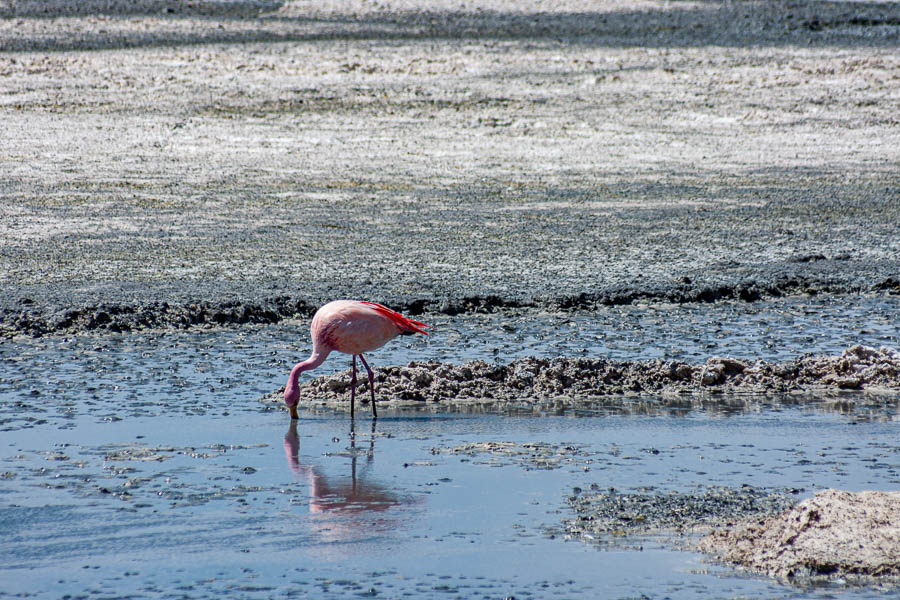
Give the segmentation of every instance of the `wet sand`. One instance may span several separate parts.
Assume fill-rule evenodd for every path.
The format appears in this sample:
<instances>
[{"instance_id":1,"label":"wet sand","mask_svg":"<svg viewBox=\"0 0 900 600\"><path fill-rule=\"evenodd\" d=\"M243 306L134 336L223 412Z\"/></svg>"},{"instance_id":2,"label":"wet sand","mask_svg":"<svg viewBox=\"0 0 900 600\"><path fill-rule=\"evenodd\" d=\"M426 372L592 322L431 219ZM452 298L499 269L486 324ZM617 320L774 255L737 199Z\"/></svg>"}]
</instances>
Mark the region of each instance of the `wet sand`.
<instances>
[{"instance_id":1,"label":"wet sand","mask_svg":"<svg viewBox=\"0 0 900 600\"><path fill-rule=\"evenodd\" d=\"M897 5L820 2L719 3L605 2L601 4L485 1L466 9L440 2L423 14L404 1L310 5L297 2L6 2L0 3L0 111L5 133L0 143L0 325L3 335L263 322L308 315L326 299L363 296L415 314L471 312L506 307L565 309L633 302L747 300L794 294L900 293L898 113Z\"/></svg>"}]
</instances>

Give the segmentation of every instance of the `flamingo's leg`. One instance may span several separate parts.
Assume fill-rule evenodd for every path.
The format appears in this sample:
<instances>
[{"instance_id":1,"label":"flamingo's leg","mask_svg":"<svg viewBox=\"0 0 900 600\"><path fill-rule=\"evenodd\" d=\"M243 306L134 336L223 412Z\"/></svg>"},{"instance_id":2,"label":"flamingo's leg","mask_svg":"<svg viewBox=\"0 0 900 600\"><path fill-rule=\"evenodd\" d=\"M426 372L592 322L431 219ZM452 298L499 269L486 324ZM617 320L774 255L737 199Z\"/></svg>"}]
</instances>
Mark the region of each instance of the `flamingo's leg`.
<instances>
[{"instance_id":1,"label":"flamingo's leg","mask_svg":"<svg viewBox=\"0 0 900 600\"><path fill-rule=\"evenodd\" d=\"M356 361L356 355L353 355L352 363L351 380L351 397L350 401L351 415L351 420L354 416L354 404L356 384L356 376L357 372Z\"/></svg>"},{"instance_id":2,"label":"flamingo's leg","mask_svg":"<svg viewBox=\"0 0 900 600\"><path fill-rule=\"evenodd\" d=\"M363 364L367 371L368 375L369 385L371 396L373 416L377 418L377 412L374 389L374 376L373 372L367 363L363 355L361 353L359 356Z\"/></svg>"}]
</instances>

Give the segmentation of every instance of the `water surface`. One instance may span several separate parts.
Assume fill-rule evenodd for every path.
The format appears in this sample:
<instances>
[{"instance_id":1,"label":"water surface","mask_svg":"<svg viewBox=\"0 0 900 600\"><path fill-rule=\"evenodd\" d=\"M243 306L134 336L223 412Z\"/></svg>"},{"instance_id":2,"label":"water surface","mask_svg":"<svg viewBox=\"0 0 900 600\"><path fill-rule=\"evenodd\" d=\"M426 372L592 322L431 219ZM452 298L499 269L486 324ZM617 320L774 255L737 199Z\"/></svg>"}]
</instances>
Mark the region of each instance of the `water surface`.
<instances>
[{"instance_id":1,"label":"water surface","mask_svg":"<svg viewBox=\"0 0 900 600\"><path fill-rule=\"evenodd\" d=\"M820 590L789 586L715 565L658 537L596 545L547 533L571 515L565 501L575 487L689 492L710 485L797 488L799 499L823 488L900 490L896 402L843 413L828 412L815 403L795 406L764 405L753 411L714 410L632 416L604 410L538 417L506 414L464 414L382 408L374 426L364 408L352 426L347 414L305 409L295 429L284 414L257 401L282 383L292 362L304 357L309 341L295 331L306 326L288 323L264 328L16 340L0 344L0 597L70 598L352 597L579 598L672 597L868 598L885 592L832 585ZM414 360L501 360L525 354L602 353L618 358L679 357L697 361L715 353L772 360L841 349L855 342L894 346L897 333L887 315L897 302L889 297L841 307L826 302L698 307L622 307L598 314L535 315L515 314L438 318L432 338L403 339L372 356L377 365ZM460 445L482 441L536 444L554 460L539 462L522 455L451 452ZM337 355L320 373L347 368Z\"/></svg>"}]
</instances>

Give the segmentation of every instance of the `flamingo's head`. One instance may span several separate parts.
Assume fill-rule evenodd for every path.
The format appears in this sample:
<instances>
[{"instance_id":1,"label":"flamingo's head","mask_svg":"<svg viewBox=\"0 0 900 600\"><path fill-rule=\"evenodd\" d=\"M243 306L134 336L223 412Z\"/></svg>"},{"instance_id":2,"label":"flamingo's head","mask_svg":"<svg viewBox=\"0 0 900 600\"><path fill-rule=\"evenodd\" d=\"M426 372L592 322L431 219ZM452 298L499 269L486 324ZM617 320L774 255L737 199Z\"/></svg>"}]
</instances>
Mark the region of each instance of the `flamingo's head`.
<instances>
[{"instance_id":1,"label":"flamingo's head","mask_svg":"<svg viewBox=\"0 0 900 600\"><path fill-rule=\"evenodd\" d=\"M290 411L292 419L298 419L299 417L297 410L300 395L298 383L292 378L290 378L285 388L284 395L284 400Z\"/></svg>"},{"instance_id":2,"label":"flamingo's head","mask_svg":"<svg viewBox=\"0 0 900 600\"><path fill-rule=\"evenodd\" d=\"M322 363L330 350L323 352L316 352L307 360L296 364L292 369L284 391L284 399L285 403L289 408L292 419L298 419L297 408L300 394L299 385L300 374L305 371L312 369Z\"/></svg>"}]
</instances>

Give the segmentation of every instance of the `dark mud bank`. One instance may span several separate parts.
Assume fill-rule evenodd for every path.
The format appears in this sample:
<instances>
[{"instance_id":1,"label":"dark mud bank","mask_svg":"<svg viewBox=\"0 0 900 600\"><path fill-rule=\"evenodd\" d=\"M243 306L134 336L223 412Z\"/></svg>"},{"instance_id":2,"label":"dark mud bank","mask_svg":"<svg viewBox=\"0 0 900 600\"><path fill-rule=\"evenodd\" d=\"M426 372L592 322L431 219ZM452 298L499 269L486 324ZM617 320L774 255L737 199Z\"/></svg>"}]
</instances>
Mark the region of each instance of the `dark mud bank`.
<instances>
[{"instance_id":1,"label":"dark mud bank","mask_svg":"<svg viewBox=\"0 0 900 600\"><path fill-rule=\"evenodd\" d=\"M686 492L666 491L647 489L634 492L619 491L613 488L603 489L593 483L590 489L575 488L567 502L575 514L574 518L565 520L561 528L551 533L602 545L620 545L624 543L634 543L634 538L627 539L621 536L672 535L684 535L730 525L748 519L760 519L786 510L792 506L802 489L784 489L768 490L746 485L739 488L705 486Z\"/></svg>"},{"instance_id":2,"label":"dark mud bank","mask_svg":"<svg viewBox=\"0 0 900 600\"><path fill-rule=\"evenodd\" d=\"M132 303L120 303L113 300L96 303L76 303L62 307L45 304L27 296L18 299L17 306L8 305L0 309L0 336L10 337L19 334L39 336L57 333L72 333L106 331L115 333L155 329L188 329L192 327L275 323L290 317L312 315L316 307L288 297L276 297L253 301L243 300L211 301L151 301Z\"/></svg>"},{"instance_id":3,"label":"dark mud bank","mask_svg":"<svg viewBox=\"0 0 900 600\"><path fill-rule=\"evenodd\" d=\"M304 298L288 295L260 296L233 290L207 289L200 285L192 298L190 289L169 293L158 288L131 290L124 286L116 290L104 290L99 294L62 292L55 290L20 288L17 292L0 297L0 337L19 335L39 336L52 334L100 331L125 332L164 328L187 329L195 327L277 323L286 319L311 317L317 307L332 299L327 292ZM900 295L900 277L885 276L872 285L856 281L842 281L838 278L795 273L762 280L744 280L734 283L712 283L695 280L687 276L666 284L620 285L569 295L538 295L530 297L505 297L493 294L438 298L375 298L381 302L410 315L435 314L452 315L493 312L506 309L581 310L646 302L675 303L708 303L733 300L750 302L799 294L810 296L821 294L879 294ZM200 300L204 297L229 298L225 300Z\"/></svg>"},{"instance_id":4,"label":"dark mud bank","mask_svg":"<svg viewBox=\"0 0 900 600\"><path fill-rule=\"evenodd\" d=\"M646 396L732 398L746 396L856 390L885 393L888 398L900 399L900 352L887 348L878 349L857 345L836 356L804 356L788 362L777 363L713 357L701 364L672 361L617 361L598 358L526 358L504 365L473 361L458 366L439 362L413 362L406 366L393 366L376 369L376 388L379 402L441 403L460 406L511 403L547 403L574 404L584 399ZM317 378L301 386L301 403L347 405L350 384L349 371ZM278 403L281 399L281 391L262 398L261 402ZM357 392L363 399L366 382L362 377Z\"/></svg>"}]
</instances>

